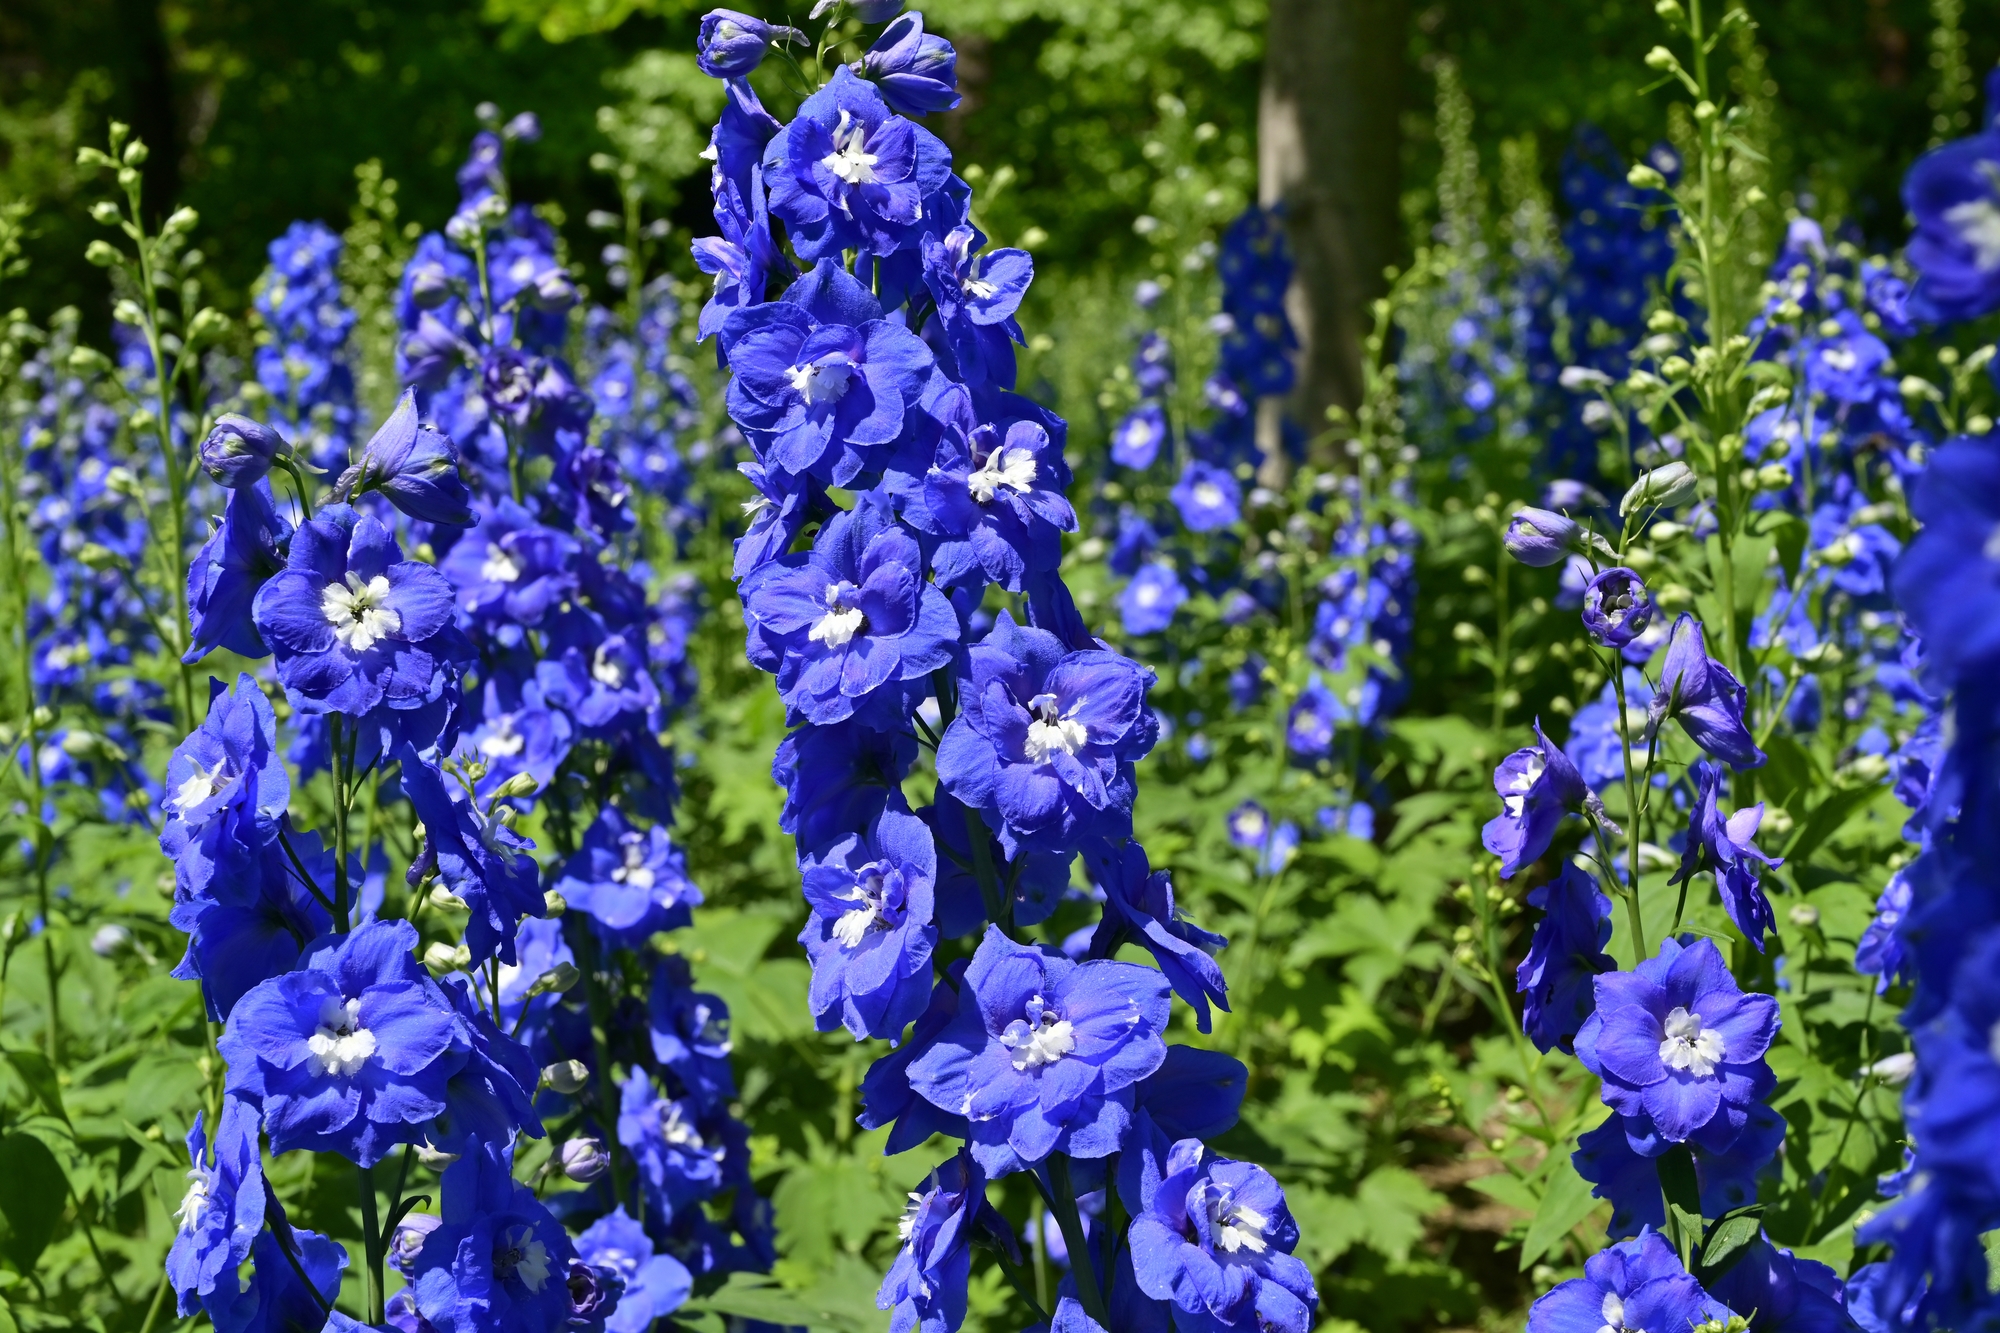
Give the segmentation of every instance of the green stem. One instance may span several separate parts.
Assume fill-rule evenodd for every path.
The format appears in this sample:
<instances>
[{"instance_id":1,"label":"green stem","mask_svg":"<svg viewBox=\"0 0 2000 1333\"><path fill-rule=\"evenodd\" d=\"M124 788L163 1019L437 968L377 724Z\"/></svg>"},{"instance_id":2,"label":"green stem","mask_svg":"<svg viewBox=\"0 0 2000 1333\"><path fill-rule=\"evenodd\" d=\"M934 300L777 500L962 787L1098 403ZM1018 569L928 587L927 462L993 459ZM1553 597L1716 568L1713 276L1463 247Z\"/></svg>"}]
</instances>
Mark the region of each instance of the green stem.
<instances>
[{"instance_id":1,"label":"green stem","mask_svg":"<svg viewBox=\"0 0 2000 1333\"><path fill-rule=\"evenodd\" d=\"M372 1167L356 1165L357 1177L359 1187L365 1256L367 1293L367 1322L371 1325L381 1324L384 1316L384 1256L378 1211L379 1205L373 1180Z\"/></svg>"},{"instance_id":2,"label":"green stem","mask_svg":"<svg viewBox=\"0 0 2000 1333\"><path fill-rule=\"evenodd\" d=\"M1050 1192L1047 1202L1055 1214L1071 1260L1071 1272L1076 1282L1080 1302L1089 1316L1108 1329L1111 1325L1095 1267L1078 1211L1067 1156L1057 1152L1049 1157Z\"/></svg>"}]
</instances>

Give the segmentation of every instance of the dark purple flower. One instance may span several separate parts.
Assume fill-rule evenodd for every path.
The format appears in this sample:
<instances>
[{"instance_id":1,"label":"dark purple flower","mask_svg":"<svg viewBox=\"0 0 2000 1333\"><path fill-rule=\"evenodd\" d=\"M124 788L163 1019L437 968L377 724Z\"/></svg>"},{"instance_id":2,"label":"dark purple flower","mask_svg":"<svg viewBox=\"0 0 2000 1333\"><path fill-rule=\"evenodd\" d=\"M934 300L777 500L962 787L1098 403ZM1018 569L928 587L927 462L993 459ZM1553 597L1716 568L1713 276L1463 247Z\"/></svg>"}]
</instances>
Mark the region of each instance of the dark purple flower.
<instances>
[{"instance_id":1,"label":"dark purple flower","mask_svg":"<svg viewBox=\"0 0 2000 1333\"><path fill-rule=\"evenodd\" d=\"M1769 995L1742 992L1714 944L1703 938L1688 946L1668 938L1655 956L1633 970L1596 977L1596 1011L1578 1033L1574 1046L1580 1062L1603 1079L1602 1099L1623 1116L1648 1118L1668 1143L1696 1140L1712 1149L1726 1149L1746 1125L1749 1111L1776 1083L1764 1057L1778 1029L1778 1005Z\"/></svg>"},{"instance_id":2,"label":"dark purple flower","mask_svg":"<svg viewBox=\"0 0 2000 1333\"><path fill-rule=\"evenodd\" d=\"M1582 624L1597 643L1603 646L1622 649L1640 635L1652 621L1654 604L1650 593L1637 573L1627 568L1613 566L1595 575L1586 586L1583 597Z\"/></svg>"},{"instance_id":3,"label":"dark purple flower","mask_svg":"<svg viewBox=\"0 0 2000 1333\"><path fill-rule=\"evenodd\" d=\"M1162 1034L1169 1015L1170 991L1162 975L1152 969L1102 959L1081 964L1010 941L990 927L967 970L958 1014L932 1047L910 1065L910 1084L937 1108L968 1116L971 1153L990 1174L1001 1174L1043 1161L1052 1151L1078 1158L1099 1158L1115 1152L1130 1120L1133 1085L1158 1068L1166 1056Z\"/></svg>"}]
</instances>

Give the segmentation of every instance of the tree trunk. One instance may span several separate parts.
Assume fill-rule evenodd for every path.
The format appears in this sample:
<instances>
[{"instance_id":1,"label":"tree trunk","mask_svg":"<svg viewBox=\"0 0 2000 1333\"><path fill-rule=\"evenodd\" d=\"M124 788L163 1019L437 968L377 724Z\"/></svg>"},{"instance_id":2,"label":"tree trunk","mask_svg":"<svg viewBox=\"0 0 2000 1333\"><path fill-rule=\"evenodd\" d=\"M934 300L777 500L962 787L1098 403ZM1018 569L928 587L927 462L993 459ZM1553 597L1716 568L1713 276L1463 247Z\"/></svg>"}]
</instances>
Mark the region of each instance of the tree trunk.
<instances>
[{"instance_id":1,"label":"tree trunk","mask_svg":"<svg viewBox=\"0 0 2000 1333\"><path fill-rule=\"evenodd\" d=\"M1353 409L1362 397L1361 356L1370 321L1369 303L1387 289L1382 271L1403 256L1400 214L1400 132L1406 40L1405 0L1270 0L1268 43L1260 110L1260 198L1264 204L1284 203L1297 267L1287 306L1302 343L1293 412L1309 433L1317 433L1329 404Z\"/></svg>"}]
</instances>

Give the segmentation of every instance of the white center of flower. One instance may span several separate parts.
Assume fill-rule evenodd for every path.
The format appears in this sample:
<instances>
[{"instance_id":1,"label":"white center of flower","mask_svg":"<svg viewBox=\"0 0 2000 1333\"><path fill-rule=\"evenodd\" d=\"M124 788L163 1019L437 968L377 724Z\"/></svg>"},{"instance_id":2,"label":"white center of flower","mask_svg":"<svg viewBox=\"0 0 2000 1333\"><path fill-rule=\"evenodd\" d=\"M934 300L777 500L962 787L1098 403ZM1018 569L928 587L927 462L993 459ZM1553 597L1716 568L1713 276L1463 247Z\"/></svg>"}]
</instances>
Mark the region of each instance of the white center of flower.
<instances>
[{"instance_id":1,"label":"white center of flower","mask_svg":"<svg viewBox=\"0 0 2000 1333\"><path fill-rule=\"evenodd\" d=\"M526 738L515 729L513 714L503 714L495 719L491 730L477 742L479 751L490 758L511 757L519 754L524 748Z\"/></svg>"},{"instance_id":2,"label":"white center of flower","mask_svg":"<svg viewBox=\"0 0 2000 1333\"><path fill-rule=\"evenodd\" d=\"M489 542L486 549L486 557L481 567L480 574L482 580L491 583L512 583L519 579L522 571L518 563L498 544Z\"/></svg>"},{"instance_id":3,"label":"white center of flower","mask_svg":"<svg viewBox=\"0 0 2000 1333\"><path fill-rule=\"evenodd\" d=\"M1852 349L1844 345L1824 347L1819 356L1824 364L1836 371L1842 372L1851 371L1858 363L1859 358Z\"/></svg>"},{"instance_id":4,"label":"white center of flower","mask_svg":"<svg viewBox=\"0 0 2000 1333\"><path fill-rule=\"evenodd\" d=\"M1975 265L1981 272L1989 272L2000 267L2000 205L1989 197L1963 202L1944 211L1943 218L1975 252Z\"/></svg>"},{"instance_id":5,"label":"white center of flower","mask_svg":"<svg viewBox=\"0 0 2000 1333\"><path fill-rule=\"evenodd\" d=\"M373 1034L359 1024L360 1000L329 997L322 1004L317 1030L307 1041L308 1059L314 1073L323 1077L349 1077L358 1072L376 1052L377 1044Z\"/></svg>"},{"instance_id":6,"label":"white center of flower","mask_svg":"<svg viewBox=\"0 0 2000 1333\"><path fill-rule=\"evenodd\" d=\"M856 884L840 897L857 905L843 913L832 925L832 934L845 948L852 949L858 947L872 928L888 929L889 924L883 911L885 894L883 877L878 868L871 866L862 872Z\"/></svg>"},{"instance_id":7,"label":"white center of flower","mask_svg":"<svg viewBox=\"0 0 2000 1333\"><path fill-rule=\"evenodd\" d=\"M1685 1007L1676 1006L1668 1015L1664 1024L1664 1038L1658 1048L1659 1059L1670 1069L1689 1072L1703 1078L1713 1075L1715 1067L1724 1057L1725 1045L1721 1034L1714 1030L1704 1030L1699 1015L1689 1012Z\"/></svg>"},{"instance_id":8,"label":"white center of flower","mask_svg":"<svg viewBox=\"0 0 2000 1333\"><path fill-rule=\"evenodd\" d=\"M174 813L182 813L209 800L218 792L228 787L234 780L234 775L227 772L227 757L217 760L212 769L204 769L197 761L189 776L183 780L174 793L164 804Z\"/></svg>"},{"instance_id":9,"label":"white center of flower","mask_svg":"<svg viewBox=\"0 0 2000 1333\"><path fill-rule=\"evenodd\" d=\"M531 1227L521 1225L504 1234L494 1256L494 1271L500 1278L517 1277L531 1293L539 1293L551 1274L547 1247L534 1236Z\"/></svg>"},{"instance_id":10,"label":"white center of flower","mask_svg":"<svg viewBox=\"0 0 2000 1333\"><path fill-rule=\"evenodd\" d=\"M1625 1312L1622 1300L1615 1292L1606 1292L1601 1305L1601 1313L1604 1323L1596 1333L1646 1333L1643 1329L1626 1327L1625 1321Z\"/></svg>"},{"instance_id":11,"label":"white center of flower","mask_svg":"<svg viewBox=\"0 0 2000 1333\"><path fill-rule=\"evenodd\" d=\"M832 356L804 365L793 366L786 372L792 389L813 407L837 401L847 392L856 369L855 363L843 357Z\"/></svg>"},{"instance_id":12,"label":"white center of flower","mask_svg":"<svg viewBox=\"0 0 2000 1333\"><path fill-rule=\"evenodd\" d=\"M659 1115L662 1138L669 1145L697 1150L703 1148L704 1142L694 1124L686 1118L679 1102L663 1102Z\"/></svg>"},{"instance_id":13,"label":"white center of flower","mask_svg":"<svg viewBox=\"0 0 2000 1333\"><path fill-rule=\"evenodd\" d=\"M835 151L822 158L820 163L831 173L849 185L873 184L879 180L874 170L879 157L866 151L866 127L853 119L850 112L842 109L838 123L831 135Z\"/></svg>"},{"instance_id":14,"label":"white center of flower","mask_svg":"<svg viewBox=\"0 0 2000 1333\"><path fill-rule=\"evenodd\" d=\"M989 504L1003 487L1022 494L1030 492L1038 471L1033 452L1024 448L997 448L990 454L983 466L969 475L967 485L972 498L979 504Z\"/></svg>"},{"instance_id":15,"label":"white center of flower","mask_svg":"<svg viewBox=\"0 0 2000 1333\"><path fill-rule=\"evenodd\" d=\"M965 295L976 300L988 299L998 290L996 285L979 277L976 271L961 282L961 288Z\"/></svg>"},{"instance_id":16,"label":"white center of flower","mask_svg":"<svg viewBox=\"0 0 2000 1333\"><path fill-rule=\"evenodd\" d=\"M843 648L866 627L866 615L860 608L851 604L858 591L852 584L843 581L827 585L825 593L826 612L810 629L808 638L812 641L824 643L829 649Z\"/></svg>"},{"instance_id":17,"label":"white center of flower","mask_svg":"<svg viewBox=\"0 0 2000 1333\"><path fill-rule=\"evenodd\" d=\"M1202 481L1193 488L1193 497L1198 505L1205 508L1217 508L1224 504L1224 494L1220 486L1211 481Z\"/></svg>"},{"instance_id":18,"label":"white center of flower","mask_svg":"<svg viewBox=\"0 0 2000 1333\"><path fill-rule=\"evenodd\" d=\"M1519 818L1523 812L1526 793L1530 791L1546 769L1546 757L1538 750L1534 750L1510 783L1509 791L1502 794L1503 803L1508 817Z\"/></svg>"},{"instance_id":19,"label":"white center of flower","mask_svg":"<svg viewBox=\"0 0 2000 1333\"><path fill-rule=\"evenodd\" d=\"M1073 1052L1076 1045L1073 1025L1048 1006L1038 994L1027 1003L1027 1018L1012 1020L1000 1036L1001 1043L1011 1051L1013 1068L1023 1071L1037 1069L1054 1063Z\"/></svg>"},{"instance_id":20,"label":"white center of flower","mask_svg":"<svg viewBox=\"0 0 2000 1333\"><path fill-rule=\"evenodd\" d=\"M910 1239L923 1212L928 1195L920 1192L911 1192L907 1195L909 1201L898 1222L899 1239L906 1242Z\"/></svg>"},{"instance_id":21,"label":"white center of flower","mask_svg":"<svg viewBox=\"0 0 2000 1333\"><path fill-rule=\"evenodd\" d=\"M344 584L328 584L322 595L322 612L341 643L353 652L367 652L376 642L401 630L400 614L384 605L391 592L391 586L385 575L377 575L364 582L357 573L349 572Z\"/></svg>"},{"instance_id":22,"label":"white center of flower","mask_svg":"<svg viewBox=\"0 0 2000 1333\"><path fill-rule=\"evenodd\" d=\"M611 649L611 644L601 644L594 652L591 672L593 679L609 688L621 689L625 682L625 670Z\"/></svg>"},{"instance_id":23,"label":"white center of flower","mask_svg":"<svg viewBox=\"0 0 2000 1333\"><path fill-rule=\"evenodd\" d=\"M189 1182L189 1186L175 1215L182 1231L191 1233L199 1226L204 1215L212 1205L214 1173L198 1163L186 1173Z\"/></svg>"},{"instance_id":24,"label":"white center of flower","mask_svg":"<svg viewBox=\"0 0 2000 1333\"><path fill-rule=\"evenodd\" d=\"M1265 1232L1270 1219L1248 1205L1236 1201L1230 1191L1224 1189L1211 1194L1206 1203L1217 1248L1228 1255L1247 1251L1252 1254L1263 1254L1268 1248Z\"/></svg>"},{"instance_id":25,"label":"white center of flower","mask_svg":"<svg viewBox=\"0 0 2000 1333\"><path fill-rule=\"evenodd\" d=\"M1086 701L1080 699L1066 713L1058 714L1059 704L1054 694L1045 693L1035 696L1028 706L1032 717L1028 728L1025 747L1027 758L1034 763L1044 762L1057 752L1073 756L1089 742L1087 727L1074 716Z\"/></svg>"},{"instance_id":26,"label":"white center of flower","mask_svg":"<svg viewBox=\"0 0 2000 1333\"><path fill-rule=\"evenodd\" d=\"M645 863L647 849L644 836L635 832L621 835L622 863L611 871L611 880L644 890L652 890L656 881L655 871Z\"/></svg>"}]
</instances>

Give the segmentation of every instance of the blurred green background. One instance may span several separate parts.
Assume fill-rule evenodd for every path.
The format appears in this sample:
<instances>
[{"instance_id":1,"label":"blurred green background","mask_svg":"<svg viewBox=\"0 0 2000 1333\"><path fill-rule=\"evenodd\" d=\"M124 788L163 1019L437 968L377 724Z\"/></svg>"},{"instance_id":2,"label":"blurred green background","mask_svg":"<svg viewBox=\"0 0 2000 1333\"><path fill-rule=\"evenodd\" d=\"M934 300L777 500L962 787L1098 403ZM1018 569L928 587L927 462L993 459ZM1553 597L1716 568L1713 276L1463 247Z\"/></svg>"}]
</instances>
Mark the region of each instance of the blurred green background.
<instances>
[{"instance_id":1,"label":"blurred green background","mask_svg":"<svg viewBox=\"0 0 2000 1333\"><path fill-rule=\"evenodd\" d=\"M0 7L0 195L33 197L40 206L24 300L38 314L104 285L79 257L90 234L71 165L76 144L100 140L106 118L127 119L154 145L147 198L196 206L222 296L243 294L263 261L264 244L297 216L345 222L356 163L374 156L402 186L403 216L436 225L454 198L452 176L482 100L541 114L547 136L515 168L523 197L564 200L585 269L596 260L581 231L581 207L615 207L610 181L589 168L590 153L615 146L648 167L651 187L686 236L705 229L698 150L713 88L688 59L699 8L683 0L10 0ZM1111 274L1139 262L1146 248L1130 229L1155 181L1142 150L1161 93L1183 98L1194 121L1213 122L1244 183L1254 166L1257 95L1267 19L1263 0L935 0L927 20L957 43L966 104L940 127L961 161L1015 169L1015 183L986 205L992 228L1012 240L1034 227L1043 272ZM1444 0L1407 7L1404 49L1384 55L1409 62L1403 150L1415 217L1434 167L1428 61L1445 52L1460 59L1483 144L1533 131L1550 182L1576 124L1594 120L1629 148L1661 133L1661 101L1639 96L1644 71L1634 59L1657 35L1649 0ZM1791 160L1779 168L1819 209L1853 218L1873 239L1894 240L1902 224L1896 190L1901 168L1931 138L1927 41L1933 0L1753 0ZM2000 57L2000 0L1969 0L1965 16L1974 70ZM786 5L738 1L775 19Z\"/></svg>"}]
</instances>

